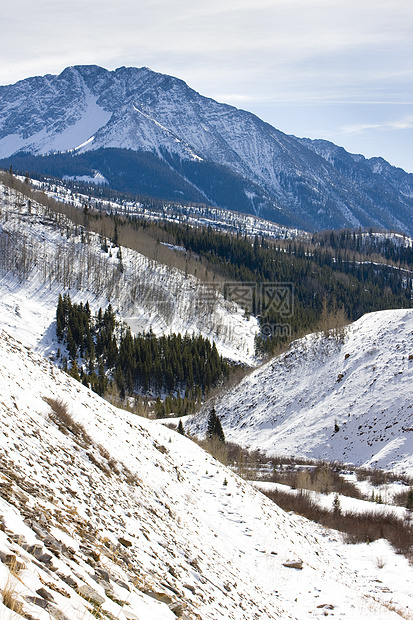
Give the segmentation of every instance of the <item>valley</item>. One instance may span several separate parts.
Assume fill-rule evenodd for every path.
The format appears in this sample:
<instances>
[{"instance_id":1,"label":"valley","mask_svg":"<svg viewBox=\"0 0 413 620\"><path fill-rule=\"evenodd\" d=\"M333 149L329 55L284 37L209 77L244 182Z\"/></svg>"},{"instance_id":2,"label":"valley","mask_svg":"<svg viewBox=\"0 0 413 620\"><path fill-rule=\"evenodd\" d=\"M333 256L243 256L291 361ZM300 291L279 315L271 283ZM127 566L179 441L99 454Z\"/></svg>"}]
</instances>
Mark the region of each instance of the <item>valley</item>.
<instances>
[{"instance_id":1,"label":"valley","mask_svg":"<svg viewBox=\"0 0 413 620\"><path fill-rule=\"evenodd\" d=\"M32 81L0 91L1 97L16 97L3 110L0 147L6 169L0 175L0 617L6 619L213 620L320 619L330 615L351 620L413 618L411 493L413 474L412 396L413 350L411 176L381 162L358 159L328 142L300 140L280 133L249 114L201 97L181 81L146 70L107 71L98 67L74 67L60 75L41 78L40 94L21 106ZM55 88L73 86L81 104L55 107ZM130 178L147 178L140 188L112 183L131 167ZM173 101L183 101L180 118L172 116ZM343 206L338 199L352 188L358 190ZM48 102L47 130L39 101ZM9 109L22 111L15 127ZM379 206L381 191L386 193L386 210ZM304 178L298 165L308 157ZM259 142L244 142L245 131Z\"/></svg>"}]
</instances>

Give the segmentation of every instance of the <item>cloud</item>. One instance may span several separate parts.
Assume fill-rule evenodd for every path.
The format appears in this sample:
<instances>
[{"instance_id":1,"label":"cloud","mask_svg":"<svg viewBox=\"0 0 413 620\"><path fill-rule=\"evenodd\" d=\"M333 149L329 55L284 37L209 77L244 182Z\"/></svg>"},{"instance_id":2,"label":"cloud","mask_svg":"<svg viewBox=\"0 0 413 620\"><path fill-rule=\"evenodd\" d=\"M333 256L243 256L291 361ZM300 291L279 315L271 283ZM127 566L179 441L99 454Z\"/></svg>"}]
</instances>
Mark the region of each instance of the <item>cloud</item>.
<instances>
[{"instance_id":1,"label":"cloud","mask_svg":"<svg viewBox=\"0 0 413 620\"><path fill-rule=\"evenodd\" d=\"M412 78L413 43L411 39L412 5L401 0L366 0L362 3L355 0L278 0L208 0L143 1L119 0L115 3L104 0L73 0L69 3L47 0L34 4L24 0L15 0L12 11L4 13L0 53L3 60L0 72L0 83L14 72L16 79L41 72L55 72L70 64L90 62L113 68L122 64L147 65L157 70L178 75L197 76L197 83L226 82L241 86L240 94L250 94L260 83L265 93L269 84L277 84L280 90L292 93L323 89L331 85L343 93L353 82L359 86L392 77L399 68L406 71L405 80ZM30 15L30 19L21 19L21 15Z\"/></svg>"},{"instance_id":2,"label":"cloud","mask_svg":"<svg viewBox=\"0 0 413 620\"><path fill-rule=\"evenodd\" d=\"M363 123L351 125L344 126L342 129L344 133L349 134L356 134L363 133L369 131L389 131L406 130L413 129L413 115L410 115L398 120L388 121L380 123Z\"/></svg>"}]
</instances>

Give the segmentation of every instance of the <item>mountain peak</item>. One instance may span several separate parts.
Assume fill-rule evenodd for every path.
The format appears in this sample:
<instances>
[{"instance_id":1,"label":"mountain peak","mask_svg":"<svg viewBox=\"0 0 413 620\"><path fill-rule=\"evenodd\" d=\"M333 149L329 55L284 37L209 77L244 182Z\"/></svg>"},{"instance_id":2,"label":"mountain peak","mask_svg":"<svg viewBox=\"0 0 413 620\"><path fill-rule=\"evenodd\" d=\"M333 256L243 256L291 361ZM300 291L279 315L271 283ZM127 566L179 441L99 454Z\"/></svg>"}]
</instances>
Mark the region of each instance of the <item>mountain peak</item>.
<instances>
[{"instance_id":1,"label":"mountain peak","mask_svg":"<svg viewBox=\"0 0 413 620\"><path fill-rule=\"evenodd\" d=\"M65 176L71 176L69 157L54 164L51 159L18 161L21 154L44 155L58 152L76 152L84 175L93 176L96 169L107 178L114 189L172 200L195 201L261 216L281 224L312 230L346 227L370 227L390 229L413 234L413 176L391 166L348 153L344 149L324 140L299 139L285 134L250 113L202 96L178 78L155 72L146 67L118 67L114 72L95 65L78 65L64 69L60 75L33 78L0 89L0 155L4 166L23 167L23 171L54 174L53 170L62 169ZM111 175L103 150L110 149L129 150L131 159L121 174Z\"/></svg>"}]
</instances>

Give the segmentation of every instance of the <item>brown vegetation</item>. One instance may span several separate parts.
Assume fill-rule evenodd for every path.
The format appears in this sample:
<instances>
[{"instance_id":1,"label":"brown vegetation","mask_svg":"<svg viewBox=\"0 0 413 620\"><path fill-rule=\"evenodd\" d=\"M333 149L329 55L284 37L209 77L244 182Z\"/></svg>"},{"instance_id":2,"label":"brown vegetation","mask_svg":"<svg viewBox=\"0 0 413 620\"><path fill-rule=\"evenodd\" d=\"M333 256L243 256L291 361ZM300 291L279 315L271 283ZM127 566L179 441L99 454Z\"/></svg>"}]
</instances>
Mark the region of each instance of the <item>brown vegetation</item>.
<instances>
[{"instance_id":1,"label":"brown vegetation","mask_svg":"<svg viewBox=\"0 0 413 620\"><path fill-rule=\"evenodd\" d=\"M296 494L276 489L264 492L269 498L286 511L292 511L324 526L341 531L346 535L347 542L351 543L370 542L382 538L386 539L390 542L397 552L406 555L412 562L413 558L413 527L410 520L403 520L390 513L375 512L369 511L361 513L352 512L343 512L339 510L330 510L320 507L307 493L303 492Z\"/></svg>"}]
</instances>

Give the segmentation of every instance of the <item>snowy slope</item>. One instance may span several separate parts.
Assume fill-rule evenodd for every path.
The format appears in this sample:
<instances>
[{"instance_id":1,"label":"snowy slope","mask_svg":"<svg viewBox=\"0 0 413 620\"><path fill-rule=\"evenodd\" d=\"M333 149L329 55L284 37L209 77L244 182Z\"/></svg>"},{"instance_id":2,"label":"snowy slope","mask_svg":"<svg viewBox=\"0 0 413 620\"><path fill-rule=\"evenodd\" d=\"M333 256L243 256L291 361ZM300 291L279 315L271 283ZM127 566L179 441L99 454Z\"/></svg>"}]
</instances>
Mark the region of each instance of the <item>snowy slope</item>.
<instances>
[{"instance_id":1,"label":"snowy slope","mask_svg":"<svg viewBox=\"0 0 413 620\"><path fill-rule=\"evenodd\" d=\"M134 251L122 248L123 271L119 270L118 248L112 248L111 256L101 250L101 243L97 235L89 233L89 243L82 243L82 229L61 217L59 221L42 206L32 202L29 209L27 200L0 185L0 248L3 256L0 260L0 312L4 324L15 333L25 329L29 344L44 354L53 354L57 345L53 339L55 314L59 293L70 292L73 302L88 301L93 312L110 304L130 326L133 333L140 333L151 328L156 335L167 333L191 333L200 334L216 343L219 352L226 357L248 364L254 363L254 336L258 329L256 319L246 320L240 307L224 300L222 296L201 284L196 278L177 269L159 264ZM16 256L24 255L25 261L4 258L11 246L18 248Z\"/></svg>"},{"instance_id":2,"label":"snowy slope","mask_svg":"<svg viewBox=\"0 0 413 620\"><path fill-rule=\"evenodd\" d=\"M392 609L401 608L406 618L413 612L412 590L413 570L404 558L394 555L382 545L346 547L335 534L284 512L189 440L159 425L116 409L2 330L0 334L0 587L5 600L20 601L26 614L41 620L52 617L60 620L95 617L124 620L172 620L178 616L185 620L254 620L323 618L328 614L349 620L401 618ZM374 564L375 554L385 552L390 571L378 574ZM15 620L21 618L0 604L0 618ZM56 399L66 406L67 418L56 416ZM285 566L290 560L303 561L302 570Z\"/></svg>"},{"instance_id":3,"label":"snowy slope","mask_svg":"<svg viewBox=\"0 0 413 620\"><path fill-rule=\"evenodd\" d=\"M288 351L255 371L216 404L216 410L221 419L227 439L273 455L280 454L341 461L413 472L413 310L391 310L367 314L346 329L344 336L326 338L321 334L311 335L293 343ZM192 429L203 433L207 411L192 422Z\"/></svg>"}]
</instances>

